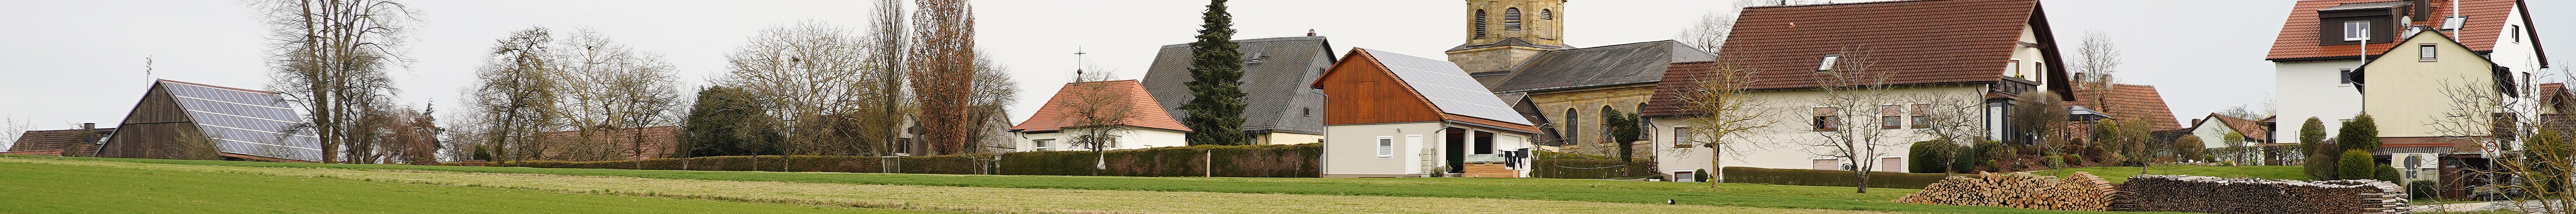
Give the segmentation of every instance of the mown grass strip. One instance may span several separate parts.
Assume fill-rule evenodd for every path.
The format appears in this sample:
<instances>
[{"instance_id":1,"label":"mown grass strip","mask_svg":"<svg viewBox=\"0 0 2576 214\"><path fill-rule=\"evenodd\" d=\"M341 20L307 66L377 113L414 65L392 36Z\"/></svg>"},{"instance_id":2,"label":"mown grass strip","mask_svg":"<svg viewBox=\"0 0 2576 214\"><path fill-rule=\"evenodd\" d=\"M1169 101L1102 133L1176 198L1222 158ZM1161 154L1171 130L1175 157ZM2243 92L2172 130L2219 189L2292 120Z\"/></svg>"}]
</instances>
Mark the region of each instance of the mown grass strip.
<instances>
[{"instance_id":1,"label":"mown grass strip","mask_svg":"<svg viewBox=\"0 0 2576 214\"><path fill-rule=\"evenodd\" d=\"M859 209L778 204L729 202L628 196L562 193L539 191L377 182L344 179L66 165L0 161L0 213L413 213L877 213L924 213L920 211Z\"/></svg>"},{"instance_id":2,"label":"mown grass strip","mask_svg":"<svg viewBox=\"0 0 2576 214\"><path fill-rule=\"evenodd\" d=\"M855 184L1092 190L1246 193L1507 199L1659 204L1672 199L1682 204L1776 208L1947 213L2067 213L2062 211L2035 210L1995 207L1925 205L1896 203L1889 201L1918 190L1875 188L1865 194L1851 192L1853 188L1746 184L1727 184L1712 188L1703 183L1639 182L1563 179L1478 179L1474 178L1404 179L1247 178L1060 176L929 175L925 174L809 173L593 169L332 164L58 157L19 157L26 158L109 161L146 163L262 167L444 171L459 172L631 177L643 178Z\"/></svg>"}]
</instances>

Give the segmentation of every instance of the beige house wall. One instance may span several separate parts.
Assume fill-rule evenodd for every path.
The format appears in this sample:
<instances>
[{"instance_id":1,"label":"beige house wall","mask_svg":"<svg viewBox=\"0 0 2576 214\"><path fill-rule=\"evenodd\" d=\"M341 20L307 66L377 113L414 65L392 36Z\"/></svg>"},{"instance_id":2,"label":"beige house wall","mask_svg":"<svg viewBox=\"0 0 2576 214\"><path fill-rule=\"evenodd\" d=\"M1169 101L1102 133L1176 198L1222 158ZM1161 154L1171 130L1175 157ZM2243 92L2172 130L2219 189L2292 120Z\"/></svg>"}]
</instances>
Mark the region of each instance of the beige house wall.
<instances>
[{"instance_id":1,"label":"beige house wall","mask_svg":"<svg viewBox=\"0 0 2576 214\"><path fill-rule=\"evenodd\" d=\"M2378 125L2380 137L2487 136L2490 128L2465 128L2461 126L2490 124L2491 119L2485 113L2500 112L2501 108L2488 107L2484 112L2463 112L2457 109L2464 102L2486 103L2490 105L2502 104L2498 101L2477 101L2477 96L2492 98L2506 98L2494 89L2493 64L2466 48L2430 32L2423 32L2408 39L2395 50L2386 52L2363 68L2363 112L2370 114ZM2417 48L2425 43L2437 46L2436 59L2429 62L2420 60L2421 52ZM2477 114L2470 117L2454 118L2449 116L2462 113Z\"/></svg>"},{"instance_id":2,"label":"beige house wall","mask_svg":"<svg viewBox=\"0 0 2576 214\"><path fill-rule=\"evenodd\" d=\"M1273 132L1253 135L1256 145L1277 145L1296 144L1319 143L1325 139L1323 135L1318 135L1287 133Z\"/></svg>"},{"instance_id":3,"label":"beige house wall","mask_svg":"<svg viewBox=\"0 0 2576 214\"><path fill-rule=\"evenodd\" d=\"M1105 150L1137 149L1161 147L1187 146L1185 133L1171 130L1140 128L1131 127L1108 131L1108 134L1118 137ZM1037 133L1015 133L1014 152L1045 151L1087 151L1091 149L1086 145L1079 145L1073 144L1079 134L1089 133L1081 129L1068 129L1061 132ZM1052 141L1053 145L1047 148L1041 148L1037 145L1036 141Z\"/></svg>"},{"instance_id":4,"label":"beige house wall","mask_svg":"<svg viewBox=\"0 0 2576 214\"><path fill-rule=\"evenodd\" d=\"M1450 124L1445 122L1413 122L1403 123L1335 125L1325 127L1328 133L1324 149L1322 177L1336 178L1383 177L1420 177L1428 170L1445 170L1447 160L1444 154L1452 149L1472 149L1468 148L1444 148L1445 136L1443 132L1446 127L1494 133L1494 150L1514 150L1532 147L1526 134ZM1392 155L1378 156L1377 144L1382 137L1392 141ZM1524 166L1510 169L1516 171L1519 177L1528 177L1528 159L1523 159Z\"/></svg>"}]
</instances>

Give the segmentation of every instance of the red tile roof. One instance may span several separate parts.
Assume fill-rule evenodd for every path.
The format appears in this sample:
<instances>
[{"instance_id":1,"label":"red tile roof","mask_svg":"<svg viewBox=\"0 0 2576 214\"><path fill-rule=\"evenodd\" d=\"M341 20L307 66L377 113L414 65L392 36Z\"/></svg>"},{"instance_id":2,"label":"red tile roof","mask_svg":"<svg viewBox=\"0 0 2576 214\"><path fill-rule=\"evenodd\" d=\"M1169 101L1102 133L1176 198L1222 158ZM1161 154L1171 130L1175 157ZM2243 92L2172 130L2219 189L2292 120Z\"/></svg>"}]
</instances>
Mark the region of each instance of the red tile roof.
<instances>
[{"instance_id":1,"label":"red tile roof","mask_svg":"<svg viewBox=\"0 0 2576 214\"><path fill-rule=\"evenodd\" d=\"M2396 43L2372 43L2367 49L2357 49L2356 44L2334 45L2320 45L2320 27L2318 23L2318 10L2343 4L2403 1L2399 0L2309 0L2297 2L2288 15L2266 60L2292 60L2343 57L2356 57L2365 50L2371 55L2377 55L2396 47ZM2515 13L2512 8L2519 4L2519 0L2458 0L2459 15L2468 17L2459 33L2449 33L2460 37L2461 44L2475 51L2492 51L2505 29L2497 26L2504 26L2508 15ZM2422 21L2413 21L2408 25L2421 26L2442 26L2443 16L2449 16L2452 12L2451 4L2453 0L2431 0L2432 9L2427 14L2433 14ZM2526 29L2533 27L2525 24Z\"/></svg>"},{"instance_id":2,"label":"red tile roof","mask_svg":"<svg viewBox=\"0 0 2576 214\"><path fill-rule=\"evenodd\" d=\"M1816 87L1819 78L1814 73L1825 54L1844 54L1846 60L1869 59L1869 76L1888 78L1887 84L1915 84L1996 82L2005 77L2002 70L2008 65L2026 25L2035 26L2042 43L2053 43L2037 0L1917 0L1898 1L1747 8L1743 11L1724 48L1719 55L1762 72L1755 75L1759 81L1747 86L1752 89L1783 89ZM2064 77L2050 77L2049 82L2063 82ZM2062 66L2050 57L2052 67Z\"/></svg>"},{"instance_id":3,"label":"red tile roof","mask_svg":"<svg viewBox=\"0 0 2576 214\"><path fill-rule=\"evenodd\" d=\"M2260 122L2254 120L2227 116L2219 114L2213 113L2208 116L2222 123L2242 135L2249 141L2269 142L2269 136L2271 135L2268 130L2263 127Z\"/></svg>"},{"instance_id":4,"label":"red tile roof","mask_svg":"<svg viewBox=\"0 0 2576 214\"><path fill-rule=\"evenodd\" d=\"M2075 103L2104 113L2114 118L2126 120L2133 120L2142 119L2150 122L2152 130L2174 130L2183 128L2162 98L2154 86L2144 85L2113 84L2105 94L2099 90L2084 88L2077 89ZM2096 99L2097 94L2104 99Z\"/></svg>"},{"instance_id":5,"label":"red tile roof","mask_svg":"<svg viewBox=\"0 0 2576 214\"><path fill-rule=\"evenodd\" d=\"M644 158L664 158L676 152L678 131L677 126L657 126L653 127L631 128L609 130L604 133L596 133L587 140L604 141L620 147L629 147L634 146L628 142L635 142L641 139ZM555 141L585 140L581 135L581 131L562 131L545 133L548 139ZM550 156L555 156L559 151L544 151ZM616 154L620 156L633 157L628 154ZM569 147L556 147L560 148L571 148Z\"/></svg>"},{"instance_id":6,"label":"red tile roof","mask_svg":"<svg viewBox=\"0 0 2576 214\"><path fill-rule=\"evenodd\" d=\"M1790 6L1756 7L1744 9L1720 57L1755 73L1747 89L1793 89L1817 87L1820 78L1815 72L1825 54L1845 54L1847 48L1859 48L1869 62L1868 76L1887 78L1885 84L1900 85L1958 83L1990 83L2004 81L2003 68L2007 67L2024 29L2037 33L2050 70L2063 71L2055 52L2053 39L2037 0L1914 0ZM1673 98L1690 87L1692 80L1710 75L1711 62L1679 62L1671 64L1648 105L1640 115L1652 117L1681 115ZM2067 82L2063 72L2056 72L2046 82ZM2065 84L2050 84L2052 90L2064 90Z\"/></svg>"},{"instance_id":7,"label":"red tile roof","mask_svg":"<svg viewBox=\"0 0 2576 214\"><path fill-rule=\"evenodd\" d=\"M8 151L29 151L77 149L72 151L62 152L87 155L96 153L99 147L94 145L102 138L108 137L114 132L115 128L100 128L87 130L87 136L82 129L25 131Z\"/></svg>"},{"instance_id":8,"label":"red tile roof","mask_svg":"<svg viewBox=\"0 0 2576 214\"><path fill-rule=\"evenodd\" d=\"M1119 123L1129 126L1187 132L1191 130L1174 119L1162 109L1138 80L1106 81L1068 83L1032 116L1010 129L1024 132L1053 131L1079 124L1081 117L1076 110L1082 106L1083 96L1116 96L1111 98L1125 102L1130 114ZM1091 88L1089 84L1103 84Z\"/></svg>"}]
</instances>

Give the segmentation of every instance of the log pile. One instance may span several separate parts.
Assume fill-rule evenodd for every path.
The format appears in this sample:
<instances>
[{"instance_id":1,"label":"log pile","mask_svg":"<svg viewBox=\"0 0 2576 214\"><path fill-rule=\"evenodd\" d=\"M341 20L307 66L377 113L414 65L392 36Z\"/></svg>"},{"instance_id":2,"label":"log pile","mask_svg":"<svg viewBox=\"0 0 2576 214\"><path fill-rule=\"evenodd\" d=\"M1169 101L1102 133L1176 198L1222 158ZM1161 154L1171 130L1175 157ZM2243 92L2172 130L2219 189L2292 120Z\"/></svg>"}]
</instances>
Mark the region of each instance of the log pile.
<instances>
[{"instance_id":1,"label":"log pile","mask_svg":"<svg viewBox=\"0 0 2576 214\"><path fill-rule=\"evenodd\" d=\"M2081 172L2063 178L2033 175L2025 172L2016 172L2009 174L1982 173L1976 176L1953 176L1926 187L1921 191L1896 200L1900 203L1947 205L2011 207L2033 209L2087 211L2106 211L2115 198L2112 194L2117 190L2102 178Z\"/></svg>"},{"instance_id":2,"label":"log pile","mask_svg":"<svg viewBox=\"0 0 2576 214\"><path fill-rule=\"evenodd\" d=\"M2401 187L2389 182L2370 180L2307 181L2209 177L2205 176L2141 175L2133 177L2118 187L2118 200L2111 205L2113 211L2162 211L2237 214L2298 213L2405 213L2410 202Z\"/></svg>"}]
</instances>

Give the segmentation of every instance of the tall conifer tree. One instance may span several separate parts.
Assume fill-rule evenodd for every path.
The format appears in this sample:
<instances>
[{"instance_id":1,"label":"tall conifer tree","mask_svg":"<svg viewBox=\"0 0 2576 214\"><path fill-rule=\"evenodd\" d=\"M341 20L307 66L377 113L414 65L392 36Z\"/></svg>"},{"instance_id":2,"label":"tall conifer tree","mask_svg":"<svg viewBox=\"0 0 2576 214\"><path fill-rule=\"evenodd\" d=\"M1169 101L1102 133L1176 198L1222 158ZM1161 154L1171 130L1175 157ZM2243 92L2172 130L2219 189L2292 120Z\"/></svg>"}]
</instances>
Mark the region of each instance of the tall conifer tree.
<instances>
[{"instance_id":1,"label":"tall conifer tree","mask_svg":"<svg viewBox=\"0 0 2576 214\"><path fill-rule=\"evenodd\" d=\"M1240 125L1244 122L1242 97L1247 95L1240 89L1238 82L1242 77L1243 58L1237 43L1229 41L1235 32L1231 27L1231 17L1226 11L1225 0L1212 0L1204 14L1204 23L1195 42L1191 43L1193 57L1190 69L1192 81L1186 84L1194 97L1181 108L1190 115L1184 122L1186 126L1194 131L1187 135L1189 145L1237 145L1248 144L1247 136L1240 131Z\"/></svg>"}]
</instances>

